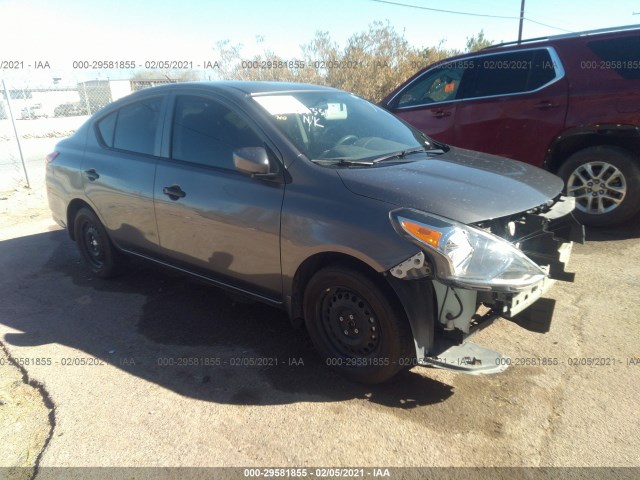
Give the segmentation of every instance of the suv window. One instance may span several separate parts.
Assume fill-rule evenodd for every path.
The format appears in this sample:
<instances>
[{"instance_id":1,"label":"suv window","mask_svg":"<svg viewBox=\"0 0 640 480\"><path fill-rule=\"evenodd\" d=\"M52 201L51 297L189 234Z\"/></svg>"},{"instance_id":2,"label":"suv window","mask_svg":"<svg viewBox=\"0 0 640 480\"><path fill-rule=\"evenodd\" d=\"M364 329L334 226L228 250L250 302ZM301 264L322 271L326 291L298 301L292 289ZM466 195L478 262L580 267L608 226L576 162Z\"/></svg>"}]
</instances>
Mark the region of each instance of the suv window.
<instances>
[{"instance_id":1,"label":"suv window","mask_svg":"<svg viewBox=\"0 0 640 480\"><path fill-rule=\"evenodd\" d=\"M459 98L472 98L512 94L533 91L552 81L556 75L555 66L547 49L532 50L518 51L493 55L484 55L473 59L472 73L471 78L466 80L464 88L458 95Z\"/></svg>"},{"instance_id":2,"label":"suv window","mask_svg":"<svg viewBox=\"0 0 640 480\"><path fill-rule=\"evenodd\" d=\"M464 72L464 68L458 66L457 62L442 65L425 73L425 75L403 92L398 102L397 107L407 107L432 103L450 101L456 99L459 88Z\"/></svg>"},{"instance_id":3,"label":"suv window","mask_svg":"<svg viewBox=\"0 0 640 480\"><path fill-rule=\"evenodd\" d=\"M160 114L162 103L162 97L156 97L123 107L118 112L115 128L113 146L115 148L132 152L153 155L155 154L156 137L159 131L160 118Z\"/></svg>"},{"instance_id":4,"label":"suv window","mask_svg":"<svg viewBox=\"0 0 640 480\"><path fill-rule=\"evenodd\" d=\"M177 97L174 115L172 138L172 159L187 161L209 166L230 169L235 169L233 162L233 151L240 147L260 146L264 144L244 119L237 113L222 104L207 97L185 95Z\"/></svg>"},{"instance_id":5,"label":"suv window","mask_svg":"<svg viewBox=\"0 0 640 480\"><path fill-rule=\"evenodd\" d=\"M635 36L631 37L617 38L589 42L588 47L604 62L592 66L592 62L584 62L588 68L601 68L614 70L625 79L636 79L640 78L640 64L638 52L640 52L640 36Z\"/></svg>"}]
</instances>

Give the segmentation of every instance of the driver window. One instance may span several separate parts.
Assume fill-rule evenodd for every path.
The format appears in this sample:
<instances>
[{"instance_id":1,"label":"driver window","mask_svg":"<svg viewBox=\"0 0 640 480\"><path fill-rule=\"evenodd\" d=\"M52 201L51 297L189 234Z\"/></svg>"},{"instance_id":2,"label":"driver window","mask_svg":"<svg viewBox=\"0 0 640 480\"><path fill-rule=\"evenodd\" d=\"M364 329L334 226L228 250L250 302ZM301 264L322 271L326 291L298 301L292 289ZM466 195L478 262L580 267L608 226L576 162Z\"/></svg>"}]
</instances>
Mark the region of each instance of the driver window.
<instances>
[{"instance_id":1,"label":"driver window","mask_svg":"<svg viewBox=\"0 0 640 480\"><path fill-rule=\"evenodd\" d=\"M234 170L233 157L233 151L238 148L245 147L262 146L263 144L259 137L239 114L222 104L206 97L186 95L179 95L176 100L173 124L172 147L172 159L186 161L225 169Z\"/></svg>"},{"instance_id":2,"label":"driver window","mask_svg":"<svg viewBox=\"0 0 640 480\"><path fill-rule=\"evenodd\" d=\"M427 72L407 89L401 95L397 107L406 107L451 101L456 99L464 72L464 68L456 68L451 64L446 64Z\"/></svg>"}]
</instances>

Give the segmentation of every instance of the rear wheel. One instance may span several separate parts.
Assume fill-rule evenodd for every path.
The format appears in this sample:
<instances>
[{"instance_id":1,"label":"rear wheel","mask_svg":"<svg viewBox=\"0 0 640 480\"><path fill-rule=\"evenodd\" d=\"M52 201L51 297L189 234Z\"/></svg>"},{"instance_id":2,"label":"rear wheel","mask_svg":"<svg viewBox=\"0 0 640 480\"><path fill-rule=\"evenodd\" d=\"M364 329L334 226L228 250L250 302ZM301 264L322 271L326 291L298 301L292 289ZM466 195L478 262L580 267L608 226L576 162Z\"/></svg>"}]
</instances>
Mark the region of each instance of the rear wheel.
<instances>
[{"instance_id":1,"label":"rear wheel","mask_svg":"<svg viewBox=\"0 0 640 480\"><path fill-rule=\"evenodd\" d=\"M126 262L126 257L116 249L108 236L106 230L94 212L87 208L82 208L77 212L74 222L74 233L78 250L84 261L95 275L103 278L107 278L115 276L121 273Z\"/></svg>"},{"instance_id":2,"label":"rear wheel","mask_svg":"<svg viewBox=\"0 0 640 480\"><path fill-rule=\"evenodd\" d=\"M350 379L365 383L380 383L389 379L411 362L415 355L410 327L401 307L391 296L372 279L352 269L337 266L324 268L314 275L307 286L304 296L305 323L314 345L324 358L326 363Z\"/></svg>"},{"instance_id":3,"label":"rear wheel","mask_svg":"<svg viewBox=\"0 0 640 480\"><path fill-rule=\"evenodd\" d=\"M630 152L622 148L611 146L600 146L583 149L577 152L571 156L563 163L558 172L565 182L567 194L574 197L576 201L575 215L583 224L595 226L605 226L623 222L636 214L640 208L640 167Z\"/></svg>"}]
</instances>

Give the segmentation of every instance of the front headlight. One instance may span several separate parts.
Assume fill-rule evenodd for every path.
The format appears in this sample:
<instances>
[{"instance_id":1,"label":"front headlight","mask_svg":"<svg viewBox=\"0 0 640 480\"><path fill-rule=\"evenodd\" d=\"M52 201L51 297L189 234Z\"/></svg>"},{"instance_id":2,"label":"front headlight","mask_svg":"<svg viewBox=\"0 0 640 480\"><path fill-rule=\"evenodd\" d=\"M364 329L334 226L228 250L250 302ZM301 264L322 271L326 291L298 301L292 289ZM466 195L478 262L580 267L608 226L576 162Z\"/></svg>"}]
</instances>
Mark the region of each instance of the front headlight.
<instances>
[{"instance_id":1,"label":"front headlight","mask_svg":"<svg viewBox=\"0 0 640 480\"><path fill-rule=\"evenodd\" d=\"M390 216L396 231L431 253L435 263L436 275L445 282L467 288L503 290L519 290L530 286L538 282L548 274L508 241L479 229L430 214L410 209L392 211Z\"/></svg>"}]
</instances>

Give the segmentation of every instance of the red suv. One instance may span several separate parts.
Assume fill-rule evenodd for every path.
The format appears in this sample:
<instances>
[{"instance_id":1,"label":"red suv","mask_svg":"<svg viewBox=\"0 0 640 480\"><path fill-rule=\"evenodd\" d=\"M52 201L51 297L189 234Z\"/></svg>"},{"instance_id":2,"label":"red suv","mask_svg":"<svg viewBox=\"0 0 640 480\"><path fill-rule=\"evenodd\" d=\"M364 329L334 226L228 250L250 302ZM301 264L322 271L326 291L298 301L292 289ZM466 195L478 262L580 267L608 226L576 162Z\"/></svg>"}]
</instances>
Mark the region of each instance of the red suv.
<instances>
[{"instance_id":1,"label":"red suv","mask_svg":"<svg viewBox=\"0 0 640 480\"><path fill-rule=\"evenodd\" d=\"M625 221L640 211L640 26L636 25L497 45L480 51L449 58L423 69L387 96L381 105L437 140L461 147L504 156L546 168L564 178L568 194L576 198L576 214L583 223L591 225L608 225Z\"/></svg>"}]
</instances>

